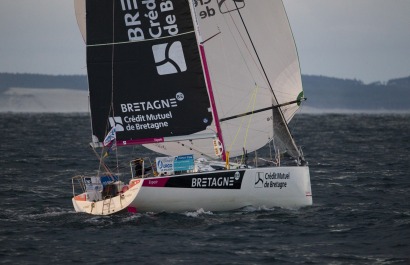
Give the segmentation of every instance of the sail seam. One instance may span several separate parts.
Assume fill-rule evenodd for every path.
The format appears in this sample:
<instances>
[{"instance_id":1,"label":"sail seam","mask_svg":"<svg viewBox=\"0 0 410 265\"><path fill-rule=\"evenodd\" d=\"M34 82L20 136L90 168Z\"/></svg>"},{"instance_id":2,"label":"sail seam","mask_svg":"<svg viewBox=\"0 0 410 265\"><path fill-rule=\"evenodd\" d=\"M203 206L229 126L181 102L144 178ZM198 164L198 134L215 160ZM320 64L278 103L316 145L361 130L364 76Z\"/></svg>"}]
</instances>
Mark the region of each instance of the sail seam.
<instances>
[{"instance_id":1,"label":"sail seam","mask_svg":"<svg viewBox=\"0 0 410 265\"><path fill-rule=\"evenodd\" d=\"M138 43L142 42L153 41L163 39L173 38L176 37L193 33L196 31L190 31L188 32L187 32L179 34L172 36L168 36L151 39L147 39L138 41L129 41L123 42L111 43L97 44L87 45L87 47L107 46L112 45L117 45L133 43Z\"/></svg>"}]
</instances>

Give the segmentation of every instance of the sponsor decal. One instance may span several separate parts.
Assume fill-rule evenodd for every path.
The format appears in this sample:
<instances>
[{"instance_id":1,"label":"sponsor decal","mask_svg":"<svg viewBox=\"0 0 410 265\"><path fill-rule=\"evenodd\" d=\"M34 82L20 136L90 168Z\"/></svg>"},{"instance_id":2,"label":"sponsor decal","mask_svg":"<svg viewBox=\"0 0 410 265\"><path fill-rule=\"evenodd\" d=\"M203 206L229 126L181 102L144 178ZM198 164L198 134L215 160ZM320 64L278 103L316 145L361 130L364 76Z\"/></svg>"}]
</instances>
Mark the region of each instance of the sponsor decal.
<instances>
[{"instance_id":1,"label":"sponsor decal","mask_svg":"<svg viewBox=\"0 0 410 265\"><path fill-rule=\"evenodd\" d=\"M121 8L124 13L124 22L127 29L128 37L128 41L142 41L146 39L156 39L168 36L176 36L179 32L176 14L172 0L164 0L160 1L150 0L146 0L140 1L140 7L137 0L121 0ZM152 46L153 57L156 65L158 74L163 75L175 74L183 72L187 70L187 66L184 55L182 43L179 41L169 43L157 44Z\"/></svg>"},{"instance_id":2,"label":"sponsor decal","mask_svg":"<svg viewBox=\"0 0 410 265\"><path fill-rule=\"evenodd\" d=\"M124 26L126 27L129 41L141 41L147 39L154 38L154 39L166 36L173 36L177 35L179 31L173 5L173 1L169 0L163 0L159 3L155 0L146 0L140 1L140 6L137 0L121 0L121 6L124 16ZM142 25L144 22L146 25Z\"/></svg>"},{"instance_id":3,"label":"sponsor decal","mask_svg":"<svg viewBox=\"0 0 410 265\"><path fill-rule=\"evenodd\" d=\"M192 155L181 155L183 156L167 157L157 157L156 160L157 171L160 173L169 174L173 174L173 172L178 171L186 171L193 170L194 168L194 156Z\"/></svg>"},{"instance_id":4,"label":"sponsor decal","mask_svg":"<svg viewBox=\"0 0 410 265\"><path fill-rule=\"evenodd\" d=\"M195 165L194 164L194 156L192 155L182 155L184 156L179 156L175 157L174 162L174 171L187 171L194 170Z\"/></svg>"},{"instance_id":5,"label":"sponsor decal","mask_svg":"<svg viewBox=\"0 0 410 265\"><path fill-rule=\"evenodd\" d=\"M158 130L162 128L168 127L170 122L173 118L173 113L171 109L178 107L178 102L182 102L184 99L184 93L178 92L174 98L164 99L160 99L152 101L148 101L120 104L122 113L130 115L124 116L109 117L109 120L111 127L115 127L116 132L148 130ZM159 111L153 113L151 111ZM143 112L151 112L145 114Z\"/></svg>"},{"instance_id":6,"label":"sponsor decal","mask_svg":"<svg viewBox=\"0 0 410 265\"><path fill-rule=\"evenodd\" d=\"M142 186L147 187L165 187L168 181L169 181L169 177L165 177L167 178L161 178L149 179L145 179L142 185Z\"/></svg>"},{"instance_id":7,"label":"sponsor decal","mask_svg":"<svg viewBox=\"0 0 410 265\"><path fill-rule=\"evenodd\" d=\"M219 9L222 14L227 13L241 9L245 7L245 0L217 0Z\"/></svg>"},{"instance_id":8,"label":"sponsor decal","mask_svg":"<svg viewBox=\"0 0 410 265\"><path fill-rule=\"evenodd\" d=\"M221 157L223 153L223 145L219 139L214 139L213 142L214 150L215 154L217 157Z\"/></svg>"},{"instance_id":9,"label":"sponsor decal","mask_svg":"<svg viewBox=\"0 0 410 265\"><path fill-rule=\"evenodd\" d=\"M162 99L160 99L152 101L147 101L130 103L126 103L120 104L122 113L142 112L149 111L158 110L169 109L174 108L178 106L177 101L181 101L184 99L184 95L179 92L176 94L176 98Z\"/></svg>"},{"instance_id":10,"label":"sponsor decal","mask_svg":"<svg viewBox=\"0 0 410 265\"><path fill-rule=\"evenodd\" d=\"M217 10L221 13L224 14L235 11L239 10L245 7L245 0L216 0L218 8L212 5L214 1L208 0L194 0L194 5L197 10L199 10L198 13L199 18L204 19L212 17L216 14Z\"/></svg>"},{"instance_id":11,"label":"sponsor decal","mask_svg":"<svg viewBox=\"0 0 410 265\"><path fill-rule=\"evenodd\" d=\"M157 177L157 178L148 180L144 180L143 186L156 187L181 188L208 189L239 189L241 188L244 172L245 171L231 171L227 172L222 172L203 174L188 175L184 175L161 178Z\"/></svg>"},{"instance_id":12,"label":"sponsor decal","mask_svg":"<svg viewBox=\"0 0 410 265\"><path fill-rule=\"evenodd\" d=\"M219 187L233 187L234 183L234 176L230 176L232 177L208 177L192 178L191 187L194 188L201 187L199 188Z\"/></svg>"},{"instance_id":13,"label":"sponsor decal","mask_svg":"<svg viewBox=\"0 0 410 265\"><path fill-rule=\"evenodd\" d=\"M120 8L123 15L123 25L126 38L131 42L137 42L149 39L157 39L172 36L176 36L179 32L179 27L177 19L178 13L174 8L174 0L164 0L160 1L152 0L120 0ZM122 114L110 119L111 126L115 124L117 132L126 132L146 130L158 130L169 127L174 117L172 110L174 108L178 108L178 102L184 100L184 95L181 93L177 93L175 98L164 98L155 100L135 102L119 102L116 108L120 110ZM156 67L158 75L168 75L181 73L187 71L187 65L181 41L172 41L168 43L156 44L152 45L152 50L153 54L152 59ZM180 21L181 25L184 21Z\"/></svg>"},{"instance_id":14,"label":"sponsor decal","mask_svg":"<svg viewBox=\"0 0 410 265\"><path fill-rule=\"evenodd\" d=\"M165 173L172 174L174 171L174 157L158 157L156 158L156 162L157 172L160 173Z\"/></svg>"},{"instance_id":15,"label":"sponsor decal","mask_svg":"<svg viewBox=\"0 0 410 265\"><path fill-rule=\"evenodd\" d=\"M242 180L244 172L236 172L232 172L212 174L205 174L201 176L191 177L190 185L189 188L212 189L241 189Z\"/></svg>"},{"instance_id":16,"label":"sponsor decal","mask_svg":"<svg viewBox=\"0 0 410 265\"><path fill-rule=\"evenodd\" d=\"M276 188L281 189L286 188L288 183L286 180L290 179L290 173L267 172L266 172L256 172L254 186L256 188Z\"/></svg>"},{"instance_id":17,"label":"sponsor decal","mask_svg":"<svg viewBox=\"0 0 410 265\"><path fill-rule=\"evenodd\" d=\"M158 75L166 75L180 73L186 71L187 67L183 51L182 45L180 41L175 41L177 42L154 45L152 47L153 54L157 69Z\"/></svg>"},{"instance_id":18,"label":"sponsor decal","mask_svg":"<svg viewBox=\"0 0 410 265\"><path fill-rule=\"evenodd\" d=\"M197 74L201 69L201 60L197 49L192 49L196 45L194 22L189 14L190 8L186 1L174 0L114 0L108 8L113 8L106 20L101 20L100 12L90 13L86 20L96 28L90 36L87 44L92 48L92 52L88 53L90 62L100 62L108 59L101 55L106 52L94 47L107 44L112 41L119 45L112 65L90 64L90 68L106 73L110 72L115 78L111 85L96 77L89 78L92 91L91 107L93 124L93 132L98 139L94 142L102 142L107 132L107 121L116 131L116 138L118 143L123 144L147 143L154 139L159 139L163 142L164 137L172 137L192 134L204 130L212 121L212 114L209 110L209 102L207 96L206 84L203 76ZM89 5L102 10L108 7L98 1L89 1ZM114 29L112 38L106 36L107 29ZM107 98L107 101L100 101L99 97ZM175 79L179 75L184 79ZM112 105L107 104L111 98ZM193 125L187 127L186 122ZM184 80L182 83L175 80Z\"/></svg>"}]
</instances>

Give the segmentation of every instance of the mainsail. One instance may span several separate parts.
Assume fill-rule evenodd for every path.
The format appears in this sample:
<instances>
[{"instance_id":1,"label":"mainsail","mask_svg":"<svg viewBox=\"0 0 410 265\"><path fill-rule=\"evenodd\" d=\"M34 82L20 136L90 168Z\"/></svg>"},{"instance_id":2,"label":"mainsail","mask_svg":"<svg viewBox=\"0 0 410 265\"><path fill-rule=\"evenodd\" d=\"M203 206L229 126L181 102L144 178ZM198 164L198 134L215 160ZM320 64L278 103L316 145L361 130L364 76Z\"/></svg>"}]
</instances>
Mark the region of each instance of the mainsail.
<instances>
[{"instance_id":1,"label":"mainsail","mask_svg":"<svg viewBox=\"0 0 410 265\"><path fill-rule=\"evenodd\" d=\"M220 119L234 116L264 108L298 100L303 96L300 68L296 48L285 10L281 0L260 0L256 1L236 0L220 1L193 1L193 8L197 25L198 38L205 51L207 66L216 103L216 110ZM296 112L300 104L291 104L282 107L221 122L222 139L226 150L233 156L241 155L244 149L250 152L259 149L268 143L272 139L277 149L282 152L287 152L294 157L300 157L299 152L288 129L287 124ZM149 149L169 155L173 155L183 152L191 152L215 158L213 146L209 140L196 140L162 144L146 145Z\"/></svg>"},{"instance_id":2,"label":"mainsail","mask_svg":"<svg viewBox=\"0 0 410 265\"><path fill-rule=\"evenodd\" d=\"M187 1L167 1L163 2L130 0L86 0L86 22L87 66L88 72L93 135L94 142L100 143L111 127L116 126L117 145L122 145L161 142L165 139L184 139L186 135L205 131L212 122L212 115L209 102L190 9Z\"/></svg>"}]
</instances>

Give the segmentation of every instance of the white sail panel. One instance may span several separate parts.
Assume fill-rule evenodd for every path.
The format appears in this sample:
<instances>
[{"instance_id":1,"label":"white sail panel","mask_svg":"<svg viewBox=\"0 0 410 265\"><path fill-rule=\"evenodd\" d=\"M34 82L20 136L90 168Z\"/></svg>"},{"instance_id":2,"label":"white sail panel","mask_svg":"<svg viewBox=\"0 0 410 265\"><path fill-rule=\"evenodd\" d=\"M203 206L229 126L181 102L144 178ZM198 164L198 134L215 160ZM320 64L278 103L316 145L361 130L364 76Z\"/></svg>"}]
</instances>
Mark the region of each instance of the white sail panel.
<instances>
[{"instance_id":1,"label":"white sail panel","mask_svg":"<svg viewBox=\"0 0 410 265\"><path fill-rule=\"evenodd\" d=\"M86 43L86 5L85 1L87 0L74 0L74 4L75 12L77 20L78 25L83 38Z\"/></svg>"},{"instance_id":2,"label":"white sail panel","mask_svg":"<svg viewBox=\"0 0 410 265\"><path fill-rule=\"evenodd\" d=\"M273 95L261 66L262 64L270 83L278 104L294 101L302 91L302 86L298 58L294 41L283 4L281 0L237 1L236 7L233 1L213 1L208 5L200 5L199 1L196 10L200 31L206 51L206 55L211 74L215 96L218 104L218 110L220 118L227 116L243 113L245 107L244 103L249 99L255 86L259 87L257 106L261 108L269 106ZM214 10L216 15L204 17L204 10ZM287 120L294 114L285 111ZM253 48L253 44L257 51L258 57Z\"/></svg>"}]
</instances>

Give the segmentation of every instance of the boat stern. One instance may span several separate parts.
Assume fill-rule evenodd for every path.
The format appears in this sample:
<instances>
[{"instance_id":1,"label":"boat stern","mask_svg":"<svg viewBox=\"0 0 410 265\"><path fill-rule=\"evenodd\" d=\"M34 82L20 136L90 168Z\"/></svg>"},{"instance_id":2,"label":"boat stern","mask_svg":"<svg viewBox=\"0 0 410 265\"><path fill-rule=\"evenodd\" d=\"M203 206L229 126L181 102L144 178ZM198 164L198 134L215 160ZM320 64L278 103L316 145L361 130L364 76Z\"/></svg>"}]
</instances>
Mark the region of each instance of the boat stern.
<instances>
[{"instance_id":1,"label":"boat stern","mask_svg":"<svg viewBox=\"0 0 410 265\"><path fill-rule=\"evenodd\" d=\"M82 212L94 215L110 215L127 209L134 200L140 189L142 182L136 178L130 181L129 185L124 185L124 183L120 181L116 181L112 183L104 185L102 190L96 189L89 190L85 189L83 193L73 196L72 201L74 208L76 212ZM75 177L78 179L83 180L88 178L82 177Z\"/></svg>"}]
</instances>

